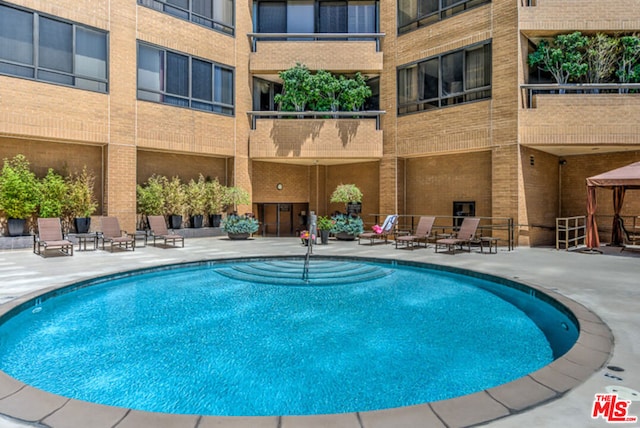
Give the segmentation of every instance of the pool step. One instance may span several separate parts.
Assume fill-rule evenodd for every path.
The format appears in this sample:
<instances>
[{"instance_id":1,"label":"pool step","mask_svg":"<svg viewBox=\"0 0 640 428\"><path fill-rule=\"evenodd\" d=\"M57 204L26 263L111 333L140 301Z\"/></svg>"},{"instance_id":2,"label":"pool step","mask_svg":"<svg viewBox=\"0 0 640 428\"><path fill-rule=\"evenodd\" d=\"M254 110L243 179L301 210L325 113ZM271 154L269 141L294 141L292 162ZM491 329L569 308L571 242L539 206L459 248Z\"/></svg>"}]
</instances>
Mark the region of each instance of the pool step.
<instances>
[{"instance_id":1,"label":"pool step","mask_svg":"<svg viewBox=\"0 0 640 428\"><path fill-rule=\"evenodd\" d=\"M341 285L369 281L381 278L390 274L391 270L372 265L334 261L318 260L310 260L308 282L302 279L304 260L283 260L281 261L273 261L246 263L215 269L218 273L229 278L256 283L279 285Z\"/></svg>"}]
</instances>

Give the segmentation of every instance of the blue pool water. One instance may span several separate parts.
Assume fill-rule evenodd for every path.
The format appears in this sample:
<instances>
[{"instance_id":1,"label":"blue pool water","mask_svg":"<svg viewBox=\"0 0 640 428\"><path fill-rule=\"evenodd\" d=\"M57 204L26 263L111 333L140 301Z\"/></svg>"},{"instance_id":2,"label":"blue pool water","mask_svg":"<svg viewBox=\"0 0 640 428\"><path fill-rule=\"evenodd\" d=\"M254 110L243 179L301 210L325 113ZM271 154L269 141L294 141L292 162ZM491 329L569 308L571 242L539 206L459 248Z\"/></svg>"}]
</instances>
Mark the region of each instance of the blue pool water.
<instances>
[{"instance_id":1,"label":"blue pool water","mask_svg":"<svg viewBox=\"0 0 640 428\"><path fill-rule=\"evenodd\" d=\"M548 341L554 334L544 331L523 312L535 305L544 309L535 316L551 325L544 330L559 330L561 347L569 347L578 333L566 316L527 293L512 290L519 308L486 290L497 286L487 281L434 270L358 262L312 261L311 269L326 269L321 278L331 277L332 266L343 266L334 275L333 285L280 285L276 279L255 283L229 277L230 264L207 263L126 276L43 299L15 315L0 321L0 370L34 387L72 398L147 411L215 415L277 415L335 413L370 410L418 404L468 394L516 379L549 364L560 351ZM257 270L264 262L266 274L301 269L300 260L280 261L259 261L251 265ZM348 280L356 270L381 272L378 278L364 282Z\"/></svg>"}]
</instances>

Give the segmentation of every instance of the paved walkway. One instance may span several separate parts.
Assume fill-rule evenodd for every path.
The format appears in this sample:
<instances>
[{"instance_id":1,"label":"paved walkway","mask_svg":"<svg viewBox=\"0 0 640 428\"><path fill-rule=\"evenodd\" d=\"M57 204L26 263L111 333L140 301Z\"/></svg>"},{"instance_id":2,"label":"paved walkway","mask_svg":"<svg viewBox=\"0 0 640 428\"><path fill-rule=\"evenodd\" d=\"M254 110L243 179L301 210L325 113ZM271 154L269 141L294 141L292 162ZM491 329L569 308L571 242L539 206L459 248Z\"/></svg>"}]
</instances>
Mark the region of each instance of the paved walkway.
<instances>
[{"instance_id":1,"label":"paved walkway","mask_svg":"<svg viewBox=\"0 0 640 428\"><path fill-rule=\"evenodd\" d=\"M510 253L501 247L497 254L461 253L455 255L434 253L434 249L396 250L392 244L360 245L355 242L330 241L326 246L314 246L314 254L390 258L428 262L475 270L517 280L570 298L597 314L613 332L615 344L610 360L582 381L560 398L488 423L491 427L550 427L577 428L610 426L601 418L593 421L591 414L595 394L605 392L608 385L640 390L640 313L638 306L640 294L640 253L619 253L618 249L606 248L604 254L585 254L545 248L518 248ZM108 407L105 413L111 415L113 422L107 425L87 422L94 419L80 410L55 411L64 406L73 408L73 403L51 399L57 397L22 386L19 393L10 388L15 382L0 373L0 427L49 426L57 428L98 426L177 427L189 426L204 428L211 426L244 427L344 427L351 428L437 426L461 426L477 423L476 415L483 412L486 406L466 406L463 401L452 400L397 411L373 412L340 415L330 420L320 417L248 418L220 418L212 419L193 417L145 419L143 412L132 412ZM0 303L10 306L31 292L75 282L82 279L125 270L162 264L212 259L267 255L303 255L306 250L296 238L258 238L247 241L234 241L220 237L188 239L184 248L140 248L132 253L96 251L78 252L72 257L39 257L26 250L0 251ZM640 416L640 402L633 402L628 410L631 415ZM581 354L584 358L605 352L587 348ZM620 366L624 372L613 372L605 366ZM16 399L21 393L30 398L25 401ZM5 415L21 416L20 421ZM640 424L622 424L622 426L640 426ZM595 332L604 338L606 332Z\"/></svg>"}]
</instances>

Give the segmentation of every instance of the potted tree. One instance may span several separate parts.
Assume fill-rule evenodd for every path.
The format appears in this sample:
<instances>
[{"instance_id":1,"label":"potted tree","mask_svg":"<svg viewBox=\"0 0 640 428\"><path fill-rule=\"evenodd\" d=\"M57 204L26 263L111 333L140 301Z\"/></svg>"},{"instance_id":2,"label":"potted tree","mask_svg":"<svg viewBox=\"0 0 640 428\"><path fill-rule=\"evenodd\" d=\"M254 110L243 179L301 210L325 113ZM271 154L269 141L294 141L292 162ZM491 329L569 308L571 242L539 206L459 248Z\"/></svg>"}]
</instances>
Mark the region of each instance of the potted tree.
<instances>
[{"instance_id":1,"label":"potted tree","mask_svg":"<svg viewBox=\"0 0 640 428\"><path fill-rule=\"evenodd\" d=\"M0 177L0 209L7 218L9 236L17 236L21 235L25 232L26 220L31 217L36 210L38 203L38 182L34 173L30 171L29 163L24 155L18 154L12 160L4 159L4 163Z\"/></svg>"},{"instance_id":2,"label":"potted tree","mask_svg":"<svg viewBox=\"0 0 640 428\"><path fill-rule=\"evenodd\" d=\"M170 180L165 177L163 181L163 193L165 205L165 211L168 216L170 228L175 229L180 229L182 225L182 221L186 206L186 196L185 187L181 182L180 177L175 176Z\"/></svg>"},{"instance_id":3,"label":"potted tree","mask_svg":"<svg viewBox=\"0 0 640 428\"><path fill-rule=\"evenodd\" d=\"M39 182L39 204L38 215L42 218L58 218L62 217L64 211L65 203L68 192L68 187L64 177L56 173L53 169L49 168L46 176Z\"/></svg>"},{"instance_id":4,"label":"potted tree","mask_svg":"<svg viewBox=\"0 0 640 428\"><path fill-rule=\"evenodd\" d=\"M328 244L329 235L334 223L330 217L326 216L318 216L317 221L317 229L321 238L321 244L325 245Z\"/></svg>"},{"instance_id":5,"label":"potted tree","mask_svg":"<svg viewBox=\"0 0 640 428\"><path fill-rule=\"evenodd\" d=\"M233 206L234 208L238 205L244 205L249 204L251 200L248 191L240 187L231 186L226 188L225 197L226 207L227 209Z\"/></svg>"},{"instance_id":6,"label":"potted tree","mask_svg":"<svg viewBox=\"0 0 640 428\"><path fill-rule=\"evenodd\" d=\"M189 182L186 187L186 203L188 215L190 216L190 223L192 228L201 228L203 225L204 214L207 208L208 198L208 187L204 177L201 173L197 181L192 179Z\"/></svg>"},{"instance_id":7,"label":"potted tree","mask_svg":"<svg viewBox=\"0 0 640 428\"><path fill-rule=\"evenodd\" d=\"M165 202L164 197L163 184L165 177L153 174L144 185L136 185L137 207L137 211L141 216L141 224L139 228L141 230L147 229L145 222L148 215L163 215Z\"/></svg>"},{"instance_id":8,"label":"potted tree","mask_svg":"<svg viewBox=\"0 0 640 428\"><path fill-rule=\"evenodd\" d=\"M359 214L361 211L361 204L363 195L359 188L354 184L339 184L330 197L330 202L335 203L341 203L345 204L345 208L347 213Z\"/></svg>"},{"instance_id":9,"label":"potted tree","mask_svg":"<svg viewBox=\"0 0 640 428\"><path fill-rule=\"evenodd\" d=\"M246 215L240 216L233 214L226 217L222 222L222 228L228 235L229 239L238 240L249 238L250 235L258 230L259 226L257 219Z\"/></svg>"},{"instance_id":10,"label":"potted tree","mask_svg":"<svg viewBox=\"0 0 640 428\"><path fill-rule=\"evenodd\" d=\"M227 187L221 184L216 177L214 180L207 182L207 199L206 210L209 216L209 227L220 227L222 217L222 213L228 204L229 206Z\"/></svg>"},{"instance_id":11,"label":"potted tree","mask_svg":"<svg viewBox=\"0 0 640 428\"><path fill-rule=\"evenodd\" d=\"M68 191L65 211L68 218L72 218L77 233L88 233L91 222L91 216L96 210L98 205L94 193L95 176L92 172L88 171L86 166L84 166L81 173L71 173L67 178L67 187Z\"/></svg>"}]
</instances>

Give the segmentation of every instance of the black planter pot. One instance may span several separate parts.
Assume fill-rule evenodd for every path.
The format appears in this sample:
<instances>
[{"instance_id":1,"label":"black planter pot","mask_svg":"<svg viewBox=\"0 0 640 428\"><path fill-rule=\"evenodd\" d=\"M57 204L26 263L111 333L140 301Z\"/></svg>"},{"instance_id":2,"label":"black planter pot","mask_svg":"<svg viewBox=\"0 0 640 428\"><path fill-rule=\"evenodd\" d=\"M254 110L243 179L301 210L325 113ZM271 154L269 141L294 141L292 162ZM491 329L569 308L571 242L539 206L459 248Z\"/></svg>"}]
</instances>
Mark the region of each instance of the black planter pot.
<instances>
[{"instance_id":1,"label":"black planter pot","mask_svg":"<svg viewBox=\"0 0 640 428\"><path fill-rule=\"evenodd\" d=\"M328 243L329 238L330 230L320 230L319 232L321 240L321 244L323 245L327 245Z\"/></svg>"},{"instance_id":2,"label":"black planter pot","mask_svg":"<svg viewBox=\"0 0 640 428\"><path fill-rule=\"evenodd\" d=\"M171 229L180 229L182 225L182 216L180 215L170 215L169 218L169 225Z\"/></svg>"},{"instance_id":3,"label":"black planter pot","mask_svg":"<svg viewBox=\"0 0 640 428\"><path fill-rule=\"evenodd\" d=\"M209 226L212 227L220 227L222 216L221 214L211 214L209 217Z\"/></svg>"},{"instance_id":4,"label":"black planter pot","mask_svg":"<svg viewBox=\"0 0 640 428\"><path fill-rule=\"evenodd\" d=\"M74 225L77 233L88 233L90 228L91 220L90 216L85 218L75 218L74 221Z\"/></svg>"},{"instance_id":5,"label":"black planter pot","mask_svg":"<svg viewBox=\"0 0 640 428\"><path fill-rule=\"evenodd\" d=\"M13 219L11 218L7 220L8 226L8 236L20 236L25 233L26 219Z\"/></svg>"},{"instance_id":6,"label":"black planter pot","mask_svg":"<svg viewBox=\"0 0 640 428\"><path fill-rule=\"evenodd\" d=\"M362 204L358 202L349 202L346 207L347 211L347 214L360 214L362 209Z\"/></svg>"},{"instance_id":7,"label":"black planter pot","mask_svg":"<svg viewBox=\"0 0 640 428\"><path fill-rule=\"evenodd\" d=\"M194 228L202 228L203 226L203 222L204 216L202 215L195 215L191 217L191 227Z\"/></svg>"}]
</instances>

